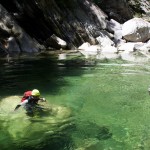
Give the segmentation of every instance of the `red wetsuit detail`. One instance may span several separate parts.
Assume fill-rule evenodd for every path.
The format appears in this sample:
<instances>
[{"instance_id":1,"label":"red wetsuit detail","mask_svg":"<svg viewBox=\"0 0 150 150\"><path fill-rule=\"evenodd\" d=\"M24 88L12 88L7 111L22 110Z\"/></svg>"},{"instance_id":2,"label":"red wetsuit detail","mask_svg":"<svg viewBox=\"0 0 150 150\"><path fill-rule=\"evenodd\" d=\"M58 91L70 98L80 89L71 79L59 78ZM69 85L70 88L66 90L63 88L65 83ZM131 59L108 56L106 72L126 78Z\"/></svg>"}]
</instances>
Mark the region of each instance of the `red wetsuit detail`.
<instances>
[{"instance_id":1,"label":"red wetsuit detail","mask_svg":"<svg viewBox=\"0 0 150 150\"><path fill-rule=\"evenodd\" d=\"M26 91L23 96L21 100L21 102L22 102L27 99L31 96L32 91Z\"/></svg>"}]
</instances>

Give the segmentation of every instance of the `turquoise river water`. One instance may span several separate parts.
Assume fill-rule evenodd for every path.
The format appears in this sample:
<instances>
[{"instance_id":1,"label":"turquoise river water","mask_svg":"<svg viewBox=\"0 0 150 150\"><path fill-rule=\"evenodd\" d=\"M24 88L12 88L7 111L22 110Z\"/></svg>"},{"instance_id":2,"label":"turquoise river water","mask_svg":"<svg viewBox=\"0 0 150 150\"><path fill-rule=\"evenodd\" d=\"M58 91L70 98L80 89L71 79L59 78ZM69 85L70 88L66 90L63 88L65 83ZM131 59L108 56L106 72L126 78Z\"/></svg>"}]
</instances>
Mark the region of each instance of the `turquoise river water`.
<instances>
[{"instance_id":1,"label":"turquoise river water","mask_svg":"<svg viewBox=\"0 0 150 150\"><path fill-rule=\"evenodd\" d=\"M0 68L0 95L1 99L5 97L16 95L22 95L24 91L36 88L40 90L42 96L46 98L49 103L67 107L71 109L75 118L75 127L68 131L70 134L68 142L68 146L62 144L59 148L61 150L125 150L150 150L150 97L147 90L150 84L150 65L147 63L143 64L139 63L127 63L119 61L109 62L101 62L93 63L96 65L80 65L76 66L72 65L66 65L58 64L55 60L47 58L33 59L17 60L9 64L5 62L1 63ZM4 129L0 124L0 150L8 149L12 150L15 143L11 142L9 147L9 140L13 140L7 133L7 128ZM38 148L40 149L46 149L57 150L56 146L51 146L50 148L48 144ZM3 118L3 123L7 124L8 120ZM30 140L35 138L33 134ZM17 129L17 125L12 127Z\"/></svg>"}]
</instances>

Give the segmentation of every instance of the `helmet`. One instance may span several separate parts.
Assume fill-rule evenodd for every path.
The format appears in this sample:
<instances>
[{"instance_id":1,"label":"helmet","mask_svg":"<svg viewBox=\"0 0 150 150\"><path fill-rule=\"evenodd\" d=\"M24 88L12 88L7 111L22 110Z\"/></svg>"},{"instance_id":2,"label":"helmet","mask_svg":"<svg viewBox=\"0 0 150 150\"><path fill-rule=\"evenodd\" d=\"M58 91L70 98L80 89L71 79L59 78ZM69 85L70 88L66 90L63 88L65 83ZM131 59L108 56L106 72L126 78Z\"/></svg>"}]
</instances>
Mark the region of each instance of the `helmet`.
<instances>
[{"instance_id":1,"label":"helmet","mask_svg":"<svg viewBox=\"0 0 150 150\"><path fill-rule=\"evenodd\" d=\"M31 95L34 96L40 96L40 94L39 90L35 89L33 91L32 89Z\"/></svg>"}]
</instances>

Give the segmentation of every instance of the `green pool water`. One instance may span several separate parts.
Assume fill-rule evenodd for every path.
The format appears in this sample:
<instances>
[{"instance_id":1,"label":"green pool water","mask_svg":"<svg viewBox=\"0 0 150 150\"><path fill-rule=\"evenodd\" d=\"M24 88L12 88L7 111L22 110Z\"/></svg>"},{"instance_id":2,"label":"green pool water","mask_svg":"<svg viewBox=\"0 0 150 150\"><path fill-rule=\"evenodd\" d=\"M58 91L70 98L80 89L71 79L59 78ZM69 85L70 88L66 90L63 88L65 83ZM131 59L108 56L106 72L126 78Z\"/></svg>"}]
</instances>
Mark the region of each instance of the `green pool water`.
<instances>
[{"instance_id":1,"label":"green pool water","mask_svg":"<svg viewBox=\"0 0 150 150\"><path fill-rule=\"evenodd\" d=\"M68 142L71 142L70 146L61 146L61 150L82 150L80 149L89 150L150 150L150 97L147 90L150 84L150 65L147 63L143 64L137 63L127 63L119 61L107 62L98 62L94 65L90 66L82 65L75 66L73 65L67 66L58 64L58 62L52 59L36 59L18 60L11 64L3 63L0 67L0 92L1 98L14 95L22 95L24 91L35 88L39 89L41 93L47 100L50 103L62 106L66 106L71 109L75 117L75 128L69 131L70 133L70 138ZM0 126L0 145L5 142L9 144L10 137L4 136L6 131ZM45 146L44 149L51 149L56 150L56 148ZM7 125L7 120L2 120L6 122ZM42 149L42 146L38 149Z\"/></svg>"}]
</instances>

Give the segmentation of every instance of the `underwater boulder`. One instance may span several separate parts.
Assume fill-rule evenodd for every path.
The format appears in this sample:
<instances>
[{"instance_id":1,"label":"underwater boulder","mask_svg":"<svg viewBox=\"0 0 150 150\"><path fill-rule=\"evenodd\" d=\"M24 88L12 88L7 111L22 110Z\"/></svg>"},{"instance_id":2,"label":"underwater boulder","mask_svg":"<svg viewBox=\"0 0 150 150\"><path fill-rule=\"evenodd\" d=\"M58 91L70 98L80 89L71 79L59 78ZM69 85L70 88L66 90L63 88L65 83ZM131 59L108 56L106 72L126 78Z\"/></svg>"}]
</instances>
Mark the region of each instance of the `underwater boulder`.
<instances>
[{"instance_id":1,"label":"underwater boulder","mask_svg":"<svg viewBox=\"0 0 150 150\"><path fill-rule=\"evenodd\" d=\"M66 131L71 130L74 125L73 120L74 120L70 109L66 107L53 105L48 103L49 102L43 103L41 104L44 109L40 112L35 112L35 115L31 117L27 115L25 110L21 107L16 111L14 111L14 109L19 102L20 104L20 97L18 96L12 96L1 99L0 104L0 119L1 123L0 127L0 131L3 131L6 136L7 141L13 141L7 146L12 146L10 145L15 143L16 149L21 147L21 149L31 149L36 147L36 149L42 149L48 145L49 145L49 149L52 145L52 147L56 147L61 143L65 143L67 137L67 141L69 141L69 133L71 133ZM0 144L1 146L6 148L3 142L0 137Z\"/></svg>"}]
</instances>

